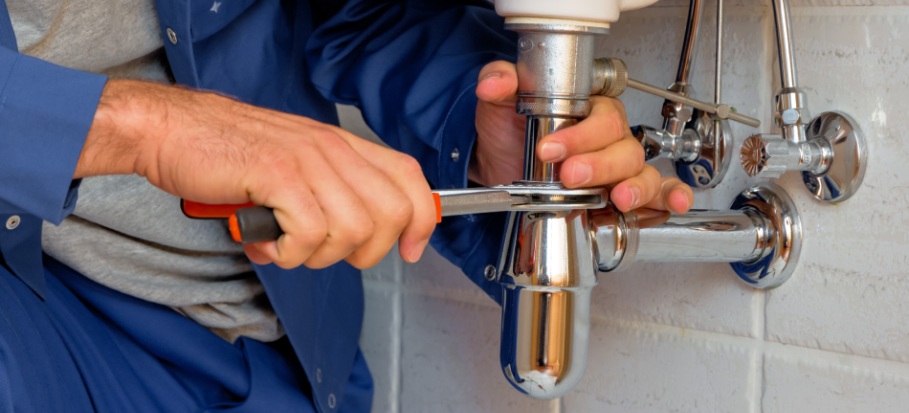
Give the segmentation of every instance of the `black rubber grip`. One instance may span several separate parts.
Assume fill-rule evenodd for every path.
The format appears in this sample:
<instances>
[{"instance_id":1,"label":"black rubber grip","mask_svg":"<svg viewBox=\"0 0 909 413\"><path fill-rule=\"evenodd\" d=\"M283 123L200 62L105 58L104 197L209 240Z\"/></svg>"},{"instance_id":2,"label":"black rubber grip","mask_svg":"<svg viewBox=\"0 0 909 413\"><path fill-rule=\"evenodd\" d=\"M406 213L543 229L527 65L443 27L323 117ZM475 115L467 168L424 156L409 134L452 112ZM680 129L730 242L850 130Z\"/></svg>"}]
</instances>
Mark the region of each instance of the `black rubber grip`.
<instances>
[{"instance_id":1,"label":"black rubber grip","mask_svg":"<svg viewBox=\"0 0 909 413\"><path fill-rule=\"evenodd\" d=\"M283 233L277 221L271 208L257 206L253 207L243 208L236 211L237 224L242 238L242 242L247 243L277 240Z\"/></svg>"}]
</instances>

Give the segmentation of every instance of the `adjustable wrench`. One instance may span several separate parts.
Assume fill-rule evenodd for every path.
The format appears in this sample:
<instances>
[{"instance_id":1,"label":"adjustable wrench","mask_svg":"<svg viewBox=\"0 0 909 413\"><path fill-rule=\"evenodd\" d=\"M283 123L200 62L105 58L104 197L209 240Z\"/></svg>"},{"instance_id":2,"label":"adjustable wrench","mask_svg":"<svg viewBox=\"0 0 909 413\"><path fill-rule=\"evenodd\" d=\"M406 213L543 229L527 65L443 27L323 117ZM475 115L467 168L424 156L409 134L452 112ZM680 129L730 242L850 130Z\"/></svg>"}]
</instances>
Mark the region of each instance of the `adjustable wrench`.
<instances>
[{"instance_id":1,"label":"adjustable wrench","mask_svg":"<svg viewBox=\"0 0 909 413\"><path fill-rule=\"evenodd\" d=\"M547 184L515 183L517 184L477 188L438 190L432 192L435 202L437 222L441 222L443 216L448 216L510 211L553 211L602 208L607 204L604 188L578 189L567 189L559 185ZM232 238L237 242L257 242L277 239L283 232L275 219L272 208L255 205L251 203L214 205L182 200L181 205L184 214L190 218L207 219L211 218L228 219L228 225Z\"/></svg>"}]
</instances>

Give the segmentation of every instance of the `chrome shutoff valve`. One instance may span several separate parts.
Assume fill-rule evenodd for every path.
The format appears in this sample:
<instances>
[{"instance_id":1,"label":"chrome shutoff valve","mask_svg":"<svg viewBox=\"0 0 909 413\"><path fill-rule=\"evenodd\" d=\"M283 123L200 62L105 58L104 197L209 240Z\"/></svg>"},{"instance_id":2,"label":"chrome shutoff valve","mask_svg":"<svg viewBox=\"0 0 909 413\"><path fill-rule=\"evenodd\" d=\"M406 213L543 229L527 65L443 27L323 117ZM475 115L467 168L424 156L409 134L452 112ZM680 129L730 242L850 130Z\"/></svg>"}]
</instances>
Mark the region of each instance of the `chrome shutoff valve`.
<instances>
[{"instance_id":1,"label":"chrome shutoff valve","mask_svg":"<svg viewBox=\"0 0 909 413\"><path fill-rule=\"evenodd\" d=\"M782 135L756 134L746 139L741 148L740 161L746 173L751 176L772 179L778 178L788 171L801 171L803 180L807 188L820 200L831 202L841 202L850 197L860 185L864 176L866 153L865 140L855 120L843 113L835 112L824 112L810 122L804 130L806 140L800 142L784 139Z\"/></svg>"}]
</instances>

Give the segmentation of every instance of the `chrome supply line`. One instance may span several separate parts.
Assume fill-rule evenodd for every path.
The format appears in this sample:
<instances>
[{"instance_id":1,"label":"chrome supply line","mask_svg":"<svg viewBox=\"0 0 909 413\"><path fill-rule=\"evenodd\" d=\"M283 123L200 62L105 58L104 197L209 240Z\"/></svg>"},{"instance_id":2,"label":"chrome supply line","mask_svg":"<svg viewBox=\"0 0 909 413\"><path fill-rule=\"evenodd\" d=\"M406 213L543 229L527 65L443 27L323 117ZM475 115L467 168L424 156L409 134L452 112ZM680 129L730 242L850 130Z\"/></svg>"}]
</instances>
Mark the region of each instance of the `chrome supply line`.
<instances>
[{"instance_id":1,"label":"chrome supply line","mask_svg":"<svg viewBox=\"0 0 909 413\"><path fill-rule=\"evenodd\" d=\"M722 65L724 29L724 0L717 0L716 36L715 75L715 102L719 104L722 100Z\"/></svg>"}]
</instances>

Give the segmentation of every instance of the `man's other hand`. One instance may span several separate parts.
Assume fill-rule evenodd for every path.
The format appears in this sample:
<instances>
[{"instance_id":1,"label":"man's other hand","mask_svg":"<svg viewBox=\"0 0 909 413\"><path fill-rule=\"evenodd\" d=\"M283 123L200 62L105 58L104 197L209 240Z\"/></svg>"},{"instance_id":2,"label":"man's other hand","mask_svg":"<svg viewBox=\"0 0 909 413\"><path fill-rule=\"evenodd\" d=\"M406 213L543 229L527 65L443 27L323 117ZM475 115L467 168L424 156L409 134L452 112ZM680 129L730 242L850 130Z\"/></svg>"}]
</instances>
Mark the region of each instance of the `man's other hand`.
<instances>
[{"instance_id":1,"label":"man's other hand","mask_svg":"<svg viewBox=\"0 0 909 413\"><path fill-rule=\"evenodd\" d=\"M555 132L542 139L536 147L537 158L545 162L561 162L560 176L564 185L569 188L608 186L610 190L610 199L617 209L625 212L638 208L667 210L678 213L688 212L693 202L693 191L677 178L663 178L655 168L645 163L642 145L631 135L624 107L618 99L593 96L591 114L576 125ZM522 178L524 150L525 116L516 114L515 107L518 82L515 66L509 62L499 61L486 65L480 72L476 93L479 99L476 120L478 138L469 173L471 179L484 185L507 184Z\"/></svg>"}]
</instances>

